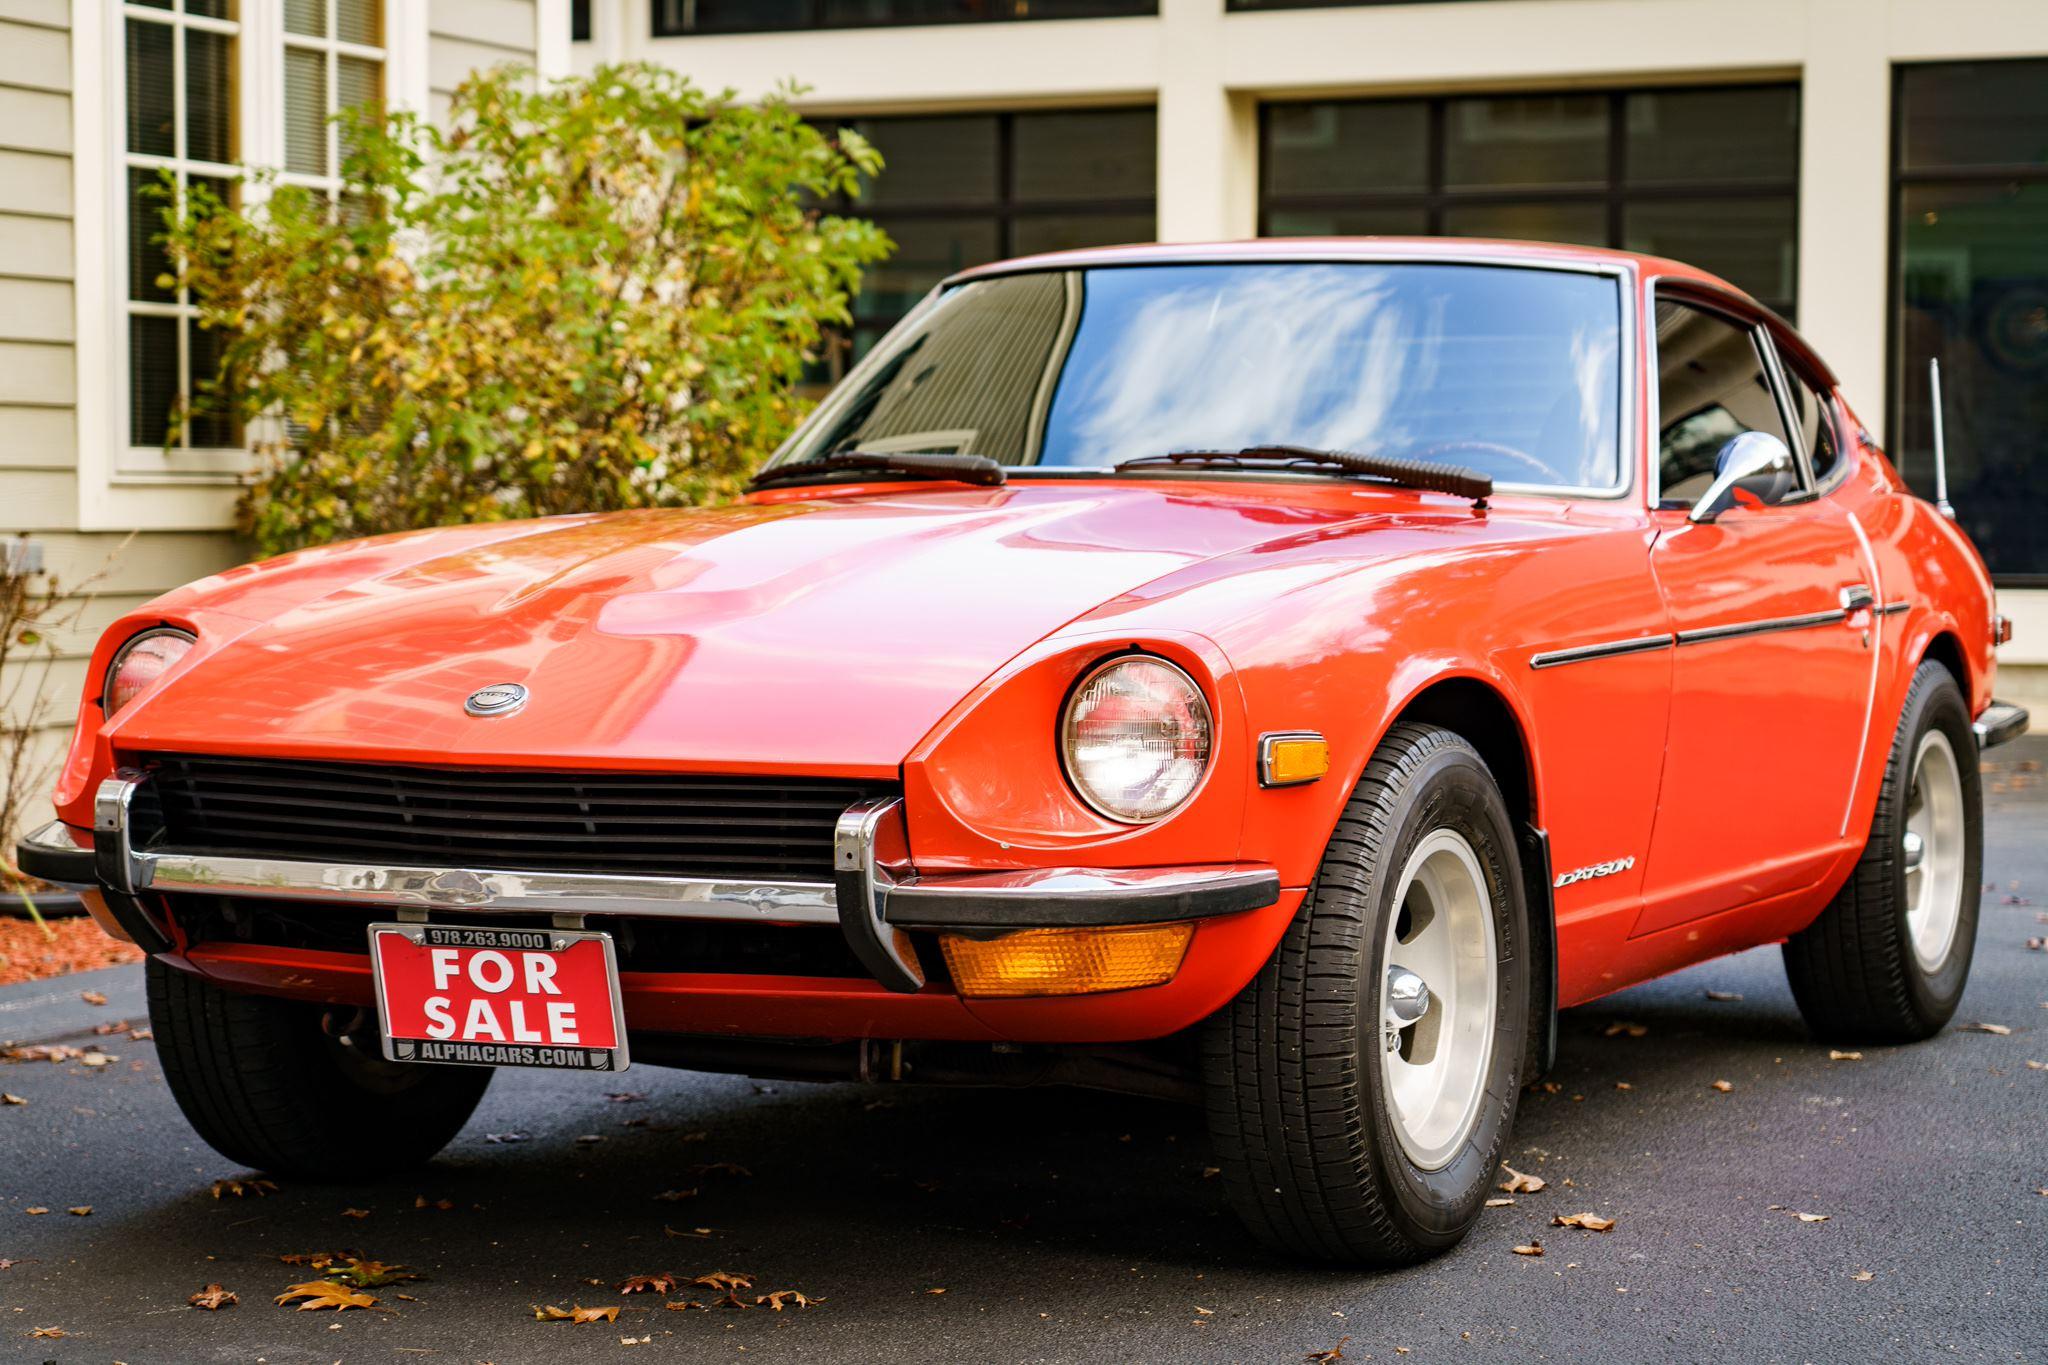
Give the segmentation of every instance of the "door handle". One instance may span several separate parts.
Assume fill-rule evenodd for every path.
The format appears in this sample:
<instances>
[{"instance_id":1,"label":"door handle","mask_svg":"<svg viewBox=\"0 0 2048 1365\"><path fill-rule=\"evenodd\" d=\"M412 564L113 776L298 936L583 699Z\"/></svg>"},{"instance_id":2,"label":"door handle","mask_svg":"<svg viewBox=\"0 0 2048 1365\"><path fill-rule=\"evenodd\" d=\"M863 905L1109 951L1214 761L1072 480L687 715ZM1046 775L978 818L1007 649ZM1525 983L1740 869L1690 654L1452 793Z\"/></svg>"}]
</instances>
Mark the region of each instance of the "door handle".
<instances>
[{"instance_id":1,"label":"door handle","mask_svg":"<svg viewBox=\"0 0 2048 1365\"><path fill-rule=\"evenodd\" d=\"M1839 601L1845 614L1851 614L1874 607L1876 599L1873 591L1868 585L1859 583L1843 587L1839 594Z\"/></svg>"}]
</instances>

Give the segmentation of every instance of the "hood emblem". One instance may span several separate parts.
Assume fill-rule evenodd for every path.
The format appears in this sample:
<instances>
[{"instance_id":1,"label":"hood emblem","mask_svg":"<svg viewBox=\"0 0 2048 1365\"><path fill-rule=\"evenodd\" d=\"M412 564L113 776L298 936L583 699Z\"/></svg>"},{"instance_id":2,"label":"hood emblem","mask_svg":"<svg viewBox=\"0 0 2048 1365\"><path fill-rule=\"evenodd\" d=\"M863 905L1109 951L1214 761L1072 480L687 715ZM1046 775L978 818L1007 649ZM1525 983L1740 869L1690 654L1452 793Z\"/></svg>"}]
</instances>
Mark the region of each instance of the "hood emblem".
<instances>
[{"instance_id":1,"label":"hood emblem","mask_svg":"<svg viewBox=\"0 0 2048 1365\"><path fill-rule=\"evenodd\" d=\"M500 683L481 688L469 695L464 704L465 711L472 716L487 717L507 715L520 709L528 698L528 689L518 683Z\"/></svg>"}]
</instances>

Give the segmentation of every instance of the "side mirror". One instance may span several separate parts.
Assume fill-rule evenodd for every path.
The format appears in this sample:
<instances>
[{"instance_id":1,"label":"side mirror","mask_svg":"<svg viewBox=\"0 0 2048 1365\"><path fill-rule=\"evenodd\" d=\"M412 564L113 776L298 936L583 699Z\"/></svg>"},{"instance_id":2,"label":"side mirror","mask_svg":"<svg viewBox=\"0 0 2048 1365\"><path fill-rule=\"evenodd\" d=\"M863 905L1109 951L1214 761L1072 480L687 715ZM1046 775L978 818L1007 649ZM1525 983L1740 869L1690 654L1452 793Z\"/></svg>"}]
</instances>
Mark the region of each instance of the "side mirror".
<instances>
[{"instance_id":1,"label":"side mirror","mask_svg":"<svg viewBox=\"0 0 2048 1365\"><path fill-rule=\"evenodd\" d=\"M1716 457L1716 478L1687 515L1691 523L1709 523L1741 500L1738 495L1747 494L1750 501L1769 506L1783 500L1797 484L1797 467L1790 449L1778 437L1759 431L1747 431L1727 442Z\"/></svg>"}]
</instances>

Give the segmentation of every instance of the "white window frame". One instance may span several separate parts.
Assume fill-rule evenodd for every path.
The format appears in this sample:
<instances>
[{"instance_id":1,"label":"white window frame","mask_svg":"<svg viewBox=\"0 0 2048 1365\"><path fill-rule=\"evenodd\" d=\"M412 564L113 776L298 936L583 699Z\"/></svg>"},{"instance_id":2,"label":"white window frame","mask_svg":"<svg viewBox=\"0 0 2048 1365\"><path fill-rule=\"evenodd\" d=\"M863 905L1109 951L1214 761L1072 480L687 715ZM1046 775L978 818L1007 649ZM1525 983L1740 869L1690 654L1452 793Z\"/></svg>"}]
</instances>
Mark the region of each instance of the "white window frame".
<instances>
[{"instance_id":1,"label":"white window frame","mask_svg":"<svg viewBox=\"0 0 2048 1365\"><path fill-rule=\"evenodd\" d=\"M130 156L127 149L125 28L129 13L162 20L161 8L97 0L72 6L72 86L74 92L74 159L80 528L218 529L231 523L234 491L252 467L248 448L164 449L131 444L128 315L176 305L129 303L127 275L128 225L126 176L130 165L155 164L163 159ZM222 22L190 14L181 23L236 34L234 143L242 160L237 168L185 163L188 170L213 174L271 168L283 182L333 189L334 178L284 174L284 32L281 0L237 0L237 19ZM428 0L384 0L385 43L381 49L291 34L290 43L382 59L387 108L428 112ZM244 181L241 194L244 207L259 202L264 188Z\"/></svg>"},{"instance_id":2,"label":"white window frame","mask_svg":"<svg viewBox=\"0 0 2048 1365\"><path fill-rule=\"evenodd\" d=\"M286 170L280 174L281 182L321 191L334 200L342 189L340 127L331 120L338 111L340 58L347 57L371 61L381 68L388 102L390 80L388 35L384 46L371 46L343 40L339 37L338 14L340 0L318 0L325 11L327 37L295 33L280 23L282 42L279 58L281 77L286 50L316 53L324 63L324 87L326 95L323 130L325 139L324 161L332 173L311 173ZM284 105L281 97L277 107L280 124L279 165L284 161L283 130Z\"/></svg>"}]
</instances>

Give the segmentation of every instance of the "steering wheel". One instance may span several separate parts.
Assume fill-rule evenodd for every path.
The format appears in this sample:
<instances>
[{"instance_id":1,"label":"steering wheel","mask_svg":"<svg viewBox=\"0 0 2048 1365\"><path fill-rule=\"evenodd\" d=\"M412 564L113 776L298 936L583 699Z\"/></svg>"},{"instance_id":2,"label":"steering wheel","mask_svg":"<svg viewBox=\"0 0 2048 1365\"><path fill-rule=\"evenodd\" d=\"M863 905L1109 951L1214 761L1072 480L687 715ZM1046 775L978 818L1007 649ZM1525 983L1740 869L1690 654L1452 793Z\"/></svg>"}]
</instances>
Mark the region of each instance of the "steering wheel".
<instances>
[{"instance_id":1,"label":"steering wheel","mask_svg":"<svg viewBox=\"0 0 2048 1365\"><path fill-rule=\"evenodd\" d=\"M1544 484L1555 484L1559 482L1558 472L1527 452L1509 445L1481 440L1456 439L1402 452L1403 457L1441 463L1467 463L1462 460L1446 459L1453 452L1482 456L1482 463L1475 466L1481 473L1490 473L1483 462L1486 458L1523 469L1537 476L1533 481Z\"/></svg>"}]
</instances>

